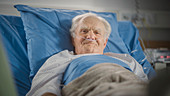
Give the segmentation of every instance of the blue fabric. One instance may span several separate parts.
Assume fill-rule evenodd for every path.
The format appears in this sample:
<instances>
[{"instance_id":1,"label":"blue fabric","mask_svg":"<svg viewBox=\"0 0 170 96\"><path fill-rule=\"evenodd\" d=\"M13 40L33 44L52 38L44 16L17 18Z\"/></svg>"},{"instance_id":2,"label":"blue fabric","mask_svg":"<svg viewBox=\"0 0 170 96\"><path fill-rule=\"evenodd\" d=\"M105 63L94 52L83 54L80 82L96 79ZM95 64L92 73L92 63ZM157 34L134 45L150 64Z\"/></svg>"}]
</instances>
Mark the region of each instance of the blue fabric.
<instances>
[{"instance_id":1,"label":"blue fabric","mask_svg":"<svg viewBox=\"0 0 170 96\"><path fill-rule=\"evenodd\" d=\"M153 78L154 76L155 78L156 73L152 66L151 65L147 60L142 49L140 45L140 43L138 39L139 35L139 33L138 29L134 26L132 22L128 21L120 21L119 23L118 21L118 26L119 24L118 28L120 36L123 40L131 56L136 59L137 62L142 65L143 68L145 73L146 73L149 79Z\"/></svg>"},{"instance_id":2,"label":"blue fabric","mask_svg":"<svg viewBox=\"0 0 170 96\"><path fill-rule=\"evenodd\" d=\"M118 31L118 26L117 22L116 15L115 13L105 12L97 12L85 10L68 10L60 9L40 8L34 8L29 6L23 5L15 5L15 9L16 7L19 12L20 10L22 21L23 19L24 28L26 32L26 37L28 45L28 54L30 65L31 72L30 74L30 78L32 79L38 70L46 60L48 58L54 54L66 49L71 50L69 51L73 50L73 46L71 43L70 33L69 30L71 26L71 22L73 17L77 15L89 12L95 13L104 18L109 22L112 28L112 31L110 36L106 47L104 51L105 52L124 53L128 53L128 51L123 41L120 37Z\"/></svg>"},{"instance_id":3,"label":"blue fabric","mask_svg":"<svg viewBox=\"0 0 170 96\"><path fill-rule=\"evenodd\" d=\"M79 77L90 68L95 65L97 64L104 63L114 63L122 66L127 69L131 71L130 67L125 63L117 59L104 55L92 55L88 56L83 56L73 60L69 65L66 70L63 78L63 81L62 81L64 85L66 85L73 80Z\"/></svg>"},{"instance_id":4,"label":"blue fabric","mask_svg":"<svg viewBox=\"0 0 170 96\"><path fill-rule=\"evenodd\" d=\"M30 72L28 58L27 53L25 33L21 18L16 16L12 16L0 15L0 36L4 46L4 48L7 54L9 65L10 63L11 70L13 74L13 77L15 82L16 88L18 92L18 96L25 96L25 94L29 91L30 87L31 83L30 85L29 74Z\"/></svg>"}]
</instances>

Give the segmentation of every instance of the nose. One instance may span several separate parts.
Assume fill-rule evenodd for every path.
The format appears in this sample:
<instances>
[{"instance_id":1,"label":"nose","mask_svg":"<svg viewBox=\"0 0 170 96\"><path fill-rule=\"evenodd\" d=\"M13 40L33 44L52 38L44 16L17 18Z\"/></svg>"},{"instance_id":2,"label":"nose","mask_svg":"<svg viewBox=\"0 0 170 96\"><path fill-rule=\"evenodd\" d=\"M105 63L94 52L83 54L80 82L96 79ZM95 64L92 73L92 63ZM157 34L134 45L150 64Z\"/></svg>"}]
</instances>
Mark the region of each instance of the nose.
<instances>
[{"instance_id":1,"label":"nose","mask_svg":"<svg viewBox=\"0 0 170 96\"><path fill-rule=\"evenodd\" d=\"M89 39L95 40L95 36L96 37L93 31L94 30L90 30L87 35L86 38Z\"/></svg>"}]
</instances>

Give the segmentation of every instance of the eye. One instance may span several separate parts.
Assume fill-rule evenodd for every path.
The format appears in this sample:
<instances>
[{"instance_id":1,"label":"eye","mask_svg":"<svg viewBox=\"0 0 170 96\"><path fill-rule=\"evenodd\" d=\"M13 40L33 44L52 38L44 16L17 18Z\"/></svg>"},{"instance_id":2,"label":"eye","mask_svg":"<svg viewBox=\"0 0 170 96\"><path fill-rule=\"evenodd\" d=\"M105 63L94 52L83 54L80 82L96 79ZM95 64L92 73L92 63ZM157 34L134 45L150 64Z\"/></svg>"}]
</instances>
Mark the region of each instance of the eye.
<instances>
[{"instance_id":1,"label":"eye","mask_svg":"<svg viewBox=\"0 0 170 96\"><path fill-rule=\"evenodd\" d=\"M81 32L84 33L88 33L88 29L82 29Z\"/></svg>"},{"instance_id":2,"label":"eye","mask_svg":"<svg viewBox=\"0 0 170 96\"><path fill-rule=\"evenodd\" d=\"M96 31L93 33L98 34L100 33Z\"/></svg>"},{"instance_id":3,"label":"eye","mask_svg":"<svg viewBox=\"0 0 170 96\"><path fill-rule=\"evenodd\" d=\"M93 32L95 33L93 34L100 35L100 32L96 31Z\"/></svg>"}]
</instances>

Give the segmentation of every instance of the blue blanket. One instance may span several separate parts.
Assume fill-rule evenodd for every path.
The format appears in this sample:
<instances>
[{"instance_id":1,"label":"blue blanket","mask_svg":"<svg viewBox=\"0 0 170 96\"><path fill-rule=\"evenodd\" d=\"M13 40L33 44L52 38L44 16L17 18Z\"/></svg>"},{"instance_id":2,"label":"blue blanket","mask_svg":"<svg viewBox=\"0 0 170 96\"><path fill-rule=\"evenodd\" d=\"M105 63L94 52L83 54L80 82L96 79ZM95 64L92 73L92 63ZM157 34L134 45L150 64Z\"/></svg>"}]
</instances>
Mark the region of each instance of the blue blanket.
<instances>
[{"instance_id":1,"label":"blue blanket","mask_svg":"<svg viewBox=\"0 0 170 96\"><path fill-rule=\"evenodd\" d=\"M97 64L104 63L114 63L118 64L131 71L130 67L125 63L117 59L104 55L91 55L89 56L83 56L73 60L69 65L66 70L63 78L63 84L66 85L73 80L79 77L90 68L95 65Z\"/></svg>"}]
</instances>

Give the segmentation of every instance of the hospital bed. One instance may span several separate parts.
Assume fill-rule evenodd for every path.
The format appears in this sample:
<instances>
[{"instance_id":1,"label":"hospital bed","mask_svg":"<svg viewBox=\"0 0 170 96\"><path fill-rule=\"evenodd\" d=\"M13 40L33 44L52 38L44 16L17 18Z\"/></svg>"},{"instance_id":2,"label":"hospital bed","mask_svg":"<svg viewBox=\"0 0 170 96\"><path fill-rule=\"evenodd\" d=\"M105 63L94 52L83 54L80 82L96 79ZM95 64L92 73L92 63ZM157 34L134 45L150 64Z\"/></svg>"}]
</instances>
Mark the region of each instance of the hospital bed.
<instances>
[{"instance_id":1,"label":"hospital bed","mask_svg":"<svg viewBox=\"0 0 170 96\"><path fill-rule=\"evenodd\" d=\"M155 76L155 72L151 65L147 60L138 40L139 34L138 29L134 26L132 22L128 21L117 21L115 13L109 12L98 12L86 10L76 10L62 9L40 8L36 8L25 5L15 5L14 7L20 12L21 16L0 15L0 29L1 41L5 50L10 67L10 69L13 75L12 76L16 86L17 92L19 96L23 96L30 90L32 80L38 70L47 59L51 56L61 51L66 49L72 52L73 48L70 36L69 29L71 26L71 21L74 16L84 13L90 12L95 13L100 16L106 19L110 24L112 28L112 31L105 49L104 52L110 52L117 53L128 54L135 58L138 63L142 65L143 68L149 79Z\"/></svg>"}]
</instances>

